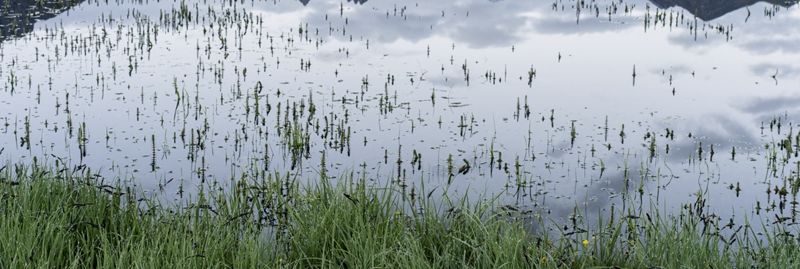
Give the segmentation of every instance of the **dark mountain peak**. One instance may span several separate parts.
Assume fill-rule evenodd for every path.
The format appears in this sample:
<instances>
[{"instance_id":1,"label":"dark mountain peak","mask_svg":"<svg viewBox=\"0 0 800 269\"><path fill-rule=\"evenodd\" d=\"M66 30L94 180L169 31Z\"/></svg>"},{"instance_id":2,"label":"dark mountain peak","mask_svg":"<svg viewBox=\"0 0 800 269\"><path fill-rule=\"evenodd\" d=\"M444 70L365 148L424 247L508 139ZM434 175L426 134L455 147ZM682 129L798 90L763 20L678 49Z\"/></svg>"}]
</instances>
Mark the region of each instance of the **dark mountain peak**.
<instances>
[{"instance_id":1,"label":"dark mountain peak","mask_svg":"<svg viewBox=\"0 0 800 269\"><path fill-rule=\"evenodd\" d=\"M708 21L712 20L739 9L745 7L761 2L766 2L787 7L798 3L798 0L649 0L661 8L667 8L677 6L682 7L704 21Z\"/></svg>"}]
</instances>

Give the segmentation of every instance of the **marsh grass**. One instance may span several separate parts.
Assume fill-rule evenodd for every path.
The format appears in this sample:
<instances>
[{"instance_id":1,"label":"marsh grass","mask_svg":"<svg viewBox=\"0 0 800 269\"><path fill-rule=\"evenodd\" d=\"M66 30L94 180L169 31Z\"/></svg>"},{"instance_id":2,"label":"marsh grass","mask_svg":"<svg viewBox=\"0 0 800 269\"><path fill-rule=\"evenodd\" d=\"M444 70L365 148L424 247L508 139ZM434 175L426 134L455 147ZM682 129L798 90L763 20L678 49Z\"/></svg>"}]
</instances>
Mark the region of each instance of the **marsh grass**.
<instances>
[{"instance_id":1,"label":"marsh grass","mask_svg":"<svg viewBox=\"0 0 800 269\"><path fill-rule=\"evenodd\" d=\"M648 213L616 212L602 218L593 230L573 220L573 232L552 236L550 232L533 232L530 225L547 225L508 206L497 207L464 199L436 201L386 188L370 188L363 180L343 178L333 185L326 177L312 185L302 186L290 177L275 175L256 180L244 179L226 192L201 190L197 197L172 205L148 199L131 188L110 186L83 169L48 169L18 166L0 173L0 268L436 268L711 268L795 268L800 249L794 235L786 229L744 226L728 233L706 213L702 198L673 215L661 215L653 208ZM775 231L757 236L755 230Z\"/></svg>"}]
</instances>

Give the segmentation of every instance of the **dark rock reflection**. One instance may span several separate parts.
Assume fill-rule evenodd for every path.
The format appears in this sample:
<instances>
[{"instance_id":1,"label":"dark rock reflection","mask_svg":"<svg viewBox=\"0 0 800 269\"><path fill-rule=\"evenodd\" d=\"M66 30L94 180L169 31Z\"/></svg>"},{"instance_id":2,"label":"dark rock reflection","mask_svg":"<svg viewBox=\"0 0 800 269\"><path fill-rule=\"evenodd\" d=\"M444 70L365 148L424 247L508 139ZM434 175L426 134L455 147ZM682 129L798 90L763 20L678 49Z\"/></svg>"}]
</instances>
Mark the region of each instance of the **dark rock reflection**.
<instances>
[{"instance_id":1,"label":"dark rock reflection","mask_svg":"<svg viewBox=\"0 0 800 269\"><path fill-rule=\"evenodd\" d=\"M685 9L692 14L705 21L710 21L742 8L761 2L767 2L776 5L787 7L797 4L798 0L649 0L661 8L668 8L677 6Z\"/></svg>"},{"instance_id":2,"label":"dark rock reflection","mask_svg":"<svg viewBox=\"0 0 800 269\"><path fill-rule=\"evenodd\" d=\"M12 37L18 37L32 31L36 21L51 18L86 0L14 0L12 1L3 1L0 5L0 42Z\"/></svg>"}]
</instances>

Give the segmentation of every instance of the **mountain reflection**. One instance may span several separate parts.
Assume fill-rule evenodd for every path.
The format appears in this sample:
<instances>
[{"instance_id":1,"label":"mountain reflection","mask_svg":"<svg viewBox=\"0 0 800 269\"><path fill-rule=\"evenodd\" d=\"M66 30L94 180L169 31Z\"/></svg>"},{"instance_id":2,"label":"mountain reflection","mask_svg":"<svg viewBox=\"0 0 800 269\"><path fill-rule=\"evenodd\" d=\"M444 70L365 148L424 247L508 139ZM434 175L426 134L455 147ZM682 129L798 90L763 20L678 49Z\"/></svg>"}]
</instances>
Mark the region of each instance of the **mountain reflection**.
<instances>
[{"instance_id":1,"label":"mountain reflection","mask_svg":"<svg viewBox=\"0 0 800 269\"><path fill-rule=\"evenodd\" d=\"M798 3L798 0L648 0L660 8L681 7L704 21L710 21L737 10L760 2L765 2L786 7L788 7ZM346 1L361 4L365 4L368 0L348 0ZM307 5L312 0L299 0L303 5ZM491 2L498 2L502 0L487 0Z\"/></svg>"},{"instance_id":2,"label":"mountain reflection","mask_svg":"<svg viewBox=\"0 0 800 269\"><path fill-rule=\"evenodd\" d=\"M661 8L666 8L678 6L683 8L697 17L705 21L713 20L731 12L761 2L765 2L786 7L796 4L798 0L649 0Z\"/></svg>"}]
</instances>

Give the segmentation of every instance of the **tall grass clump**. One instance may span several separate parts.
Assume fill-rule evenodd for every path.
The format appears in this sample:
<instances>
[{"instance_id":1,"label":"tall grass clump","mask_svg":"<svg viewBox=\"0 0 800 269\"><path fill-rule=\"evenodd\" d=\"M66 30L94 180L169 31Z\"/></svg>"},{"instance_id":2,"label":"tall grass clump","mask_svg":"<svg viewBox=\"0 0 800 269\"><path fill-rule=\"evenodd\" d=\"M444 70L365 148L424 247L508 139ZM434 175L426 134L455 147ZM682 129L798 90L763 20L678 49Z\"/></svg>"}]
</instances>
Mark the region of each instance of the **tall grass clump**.
<instances>
[{"instance_id":1,"label":"tall grass clump","mask_svg":"<svg viewBox=\"0 0 800 269\"><path fill-rule=\"evenodd\" d=\"M278 174L242 178L225 191L201 186L194 197L171 202L151 198L118 182L111 185L84 168L66 169L15 166L0 173L0 268L609 268L797 268L800 250L792 225L725 226L707 212L702 196L676 214L662 215L654 208L640 212L628 209L605 216L592 226L574 220L570 225L553 224L519 212L515 209L461 199L450 200L446 195L437 199L412 195L389 187L378 188L368 185L366 180L344 177L332 184L326 176L311 184L301 184L292 177Z\"/></svg>"},{"instance_id":2,"label":"tall grass clump","mask_svg":"<svg viewBox=\"0 0 800 269\"><path fill-rule=\"evenodd\" d=\"M166 207L138 196L129 188L119 188L103 184L88 174L71 175L67 170L59 173L34 167L0 176L0 239L0 268L187 268L234 267L238 268L269 265L268 245L259 238L259 231L252 225L231 225L220 215L215 215L201 206L204 202L200 199L186 207L178 206ZM215 209L221 212L237 209L237 205L229 204L223 209Z\"/></svg>"}]
</instances>

